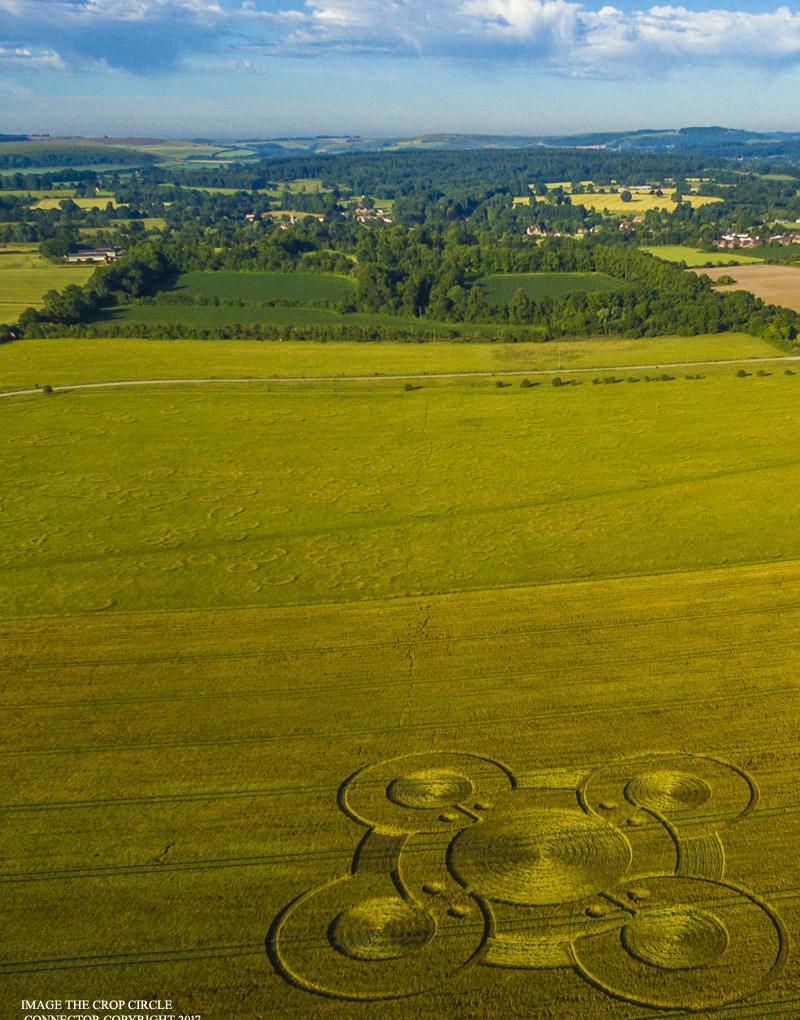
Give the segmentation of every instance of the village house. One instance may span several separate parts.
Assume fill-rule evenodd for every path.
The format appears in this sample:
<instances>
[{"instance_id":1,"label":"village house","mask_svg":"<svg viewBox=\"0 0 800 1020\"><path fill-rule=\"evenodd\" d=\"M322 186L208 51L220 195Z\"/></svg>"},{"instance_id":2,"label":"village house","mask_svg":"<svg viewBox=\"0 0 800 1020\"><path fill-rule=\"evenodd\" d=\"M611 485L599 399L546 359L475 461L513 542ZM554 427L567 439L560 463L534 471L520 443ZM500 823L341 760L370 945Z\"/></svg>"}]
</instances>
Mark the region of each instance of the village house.
<instances>
[{"instance_id":1,"label":"village house","mask_svg":"<svg viewBox=\"0 0 800 1020\"><path fill-rule=\"evenodd\" d=\"M721 239L713 242L716 247L724 249L745 248L751 248L756 246L758 241L750 235L746 233L729 233L723 235Z\"/></svg>"},{"instance_id":2,"label":"village house","mask_svg":"<svg viewBox=\"0 0 800 1020\"><path fill-rule=\"evenodd\" d=\"M782 234L777 234L770 236L769 241L771 243L776 243L782 246L787 246L800 243L800 234L790 232L786 232Z\"/></svg>"},{"instance_id":3,"label":"village house","mask_svg":"<svg viewBox=\"0 0 800 1020\"><path fill-rule=\"evenodd\" d=\"M380 220L386 223L393 223L393 217L389 215L387 209L378 207L372 208L365 206L359 201L355 207L355 218L360 223L364 223L371 220Z\"/></svg>"}]
</instances>

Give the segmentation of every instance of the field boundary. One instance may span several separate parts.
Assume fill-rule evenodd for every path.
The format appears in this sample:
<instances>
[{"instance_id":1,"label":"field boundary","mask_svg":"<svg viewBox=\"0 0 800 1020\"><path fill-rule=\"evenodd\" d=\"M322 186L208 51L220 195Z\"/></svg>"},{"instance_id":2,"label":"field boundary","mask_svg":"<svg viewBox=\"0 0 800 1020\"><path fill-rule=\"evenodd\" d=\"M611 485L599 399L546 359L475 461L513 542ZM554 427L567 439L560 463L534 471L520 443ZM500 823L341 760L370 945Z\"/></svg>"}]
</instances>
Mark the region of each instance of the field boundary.
<instances>
[{"instance_id":1,"label":"field boundary","mask_svg":"<svg viewBox=\"0 0 800 1020\"><path fill-rule=\"evenodd\" d=\"M352 382L487 378L506 377L548 376L607 373L618 371L636 371L706 367L728 365L800 361L800 355L779 355L764 357L754 356L743 358L623 365L546 369L482 370L470 372L453 372L445 373L423 372L399 374L387 374L375 373L366 375L234 377L218 377L127 380L67 384L52 387L52 392L57 393L91 389L161 385L176 385L302 383ZM42 393L41 386L0 392L0 398Z\"/></svg>"}]
</instances>

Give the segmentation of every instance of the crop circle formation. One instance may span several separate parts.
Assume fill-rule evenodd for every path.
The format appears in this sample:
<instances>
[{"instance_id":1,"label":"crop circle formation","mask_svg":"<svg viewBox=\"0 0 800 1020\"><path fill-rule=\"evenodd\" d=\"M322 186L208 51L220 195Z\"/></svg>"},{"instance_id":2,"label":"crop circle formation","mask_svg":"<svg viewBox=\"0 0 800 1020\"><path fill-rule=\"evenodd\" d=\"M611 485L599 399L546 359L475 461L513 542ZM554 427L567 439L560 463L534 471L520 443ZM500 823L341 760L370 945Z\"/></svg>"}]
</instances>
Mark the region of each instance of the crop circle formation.
<instances>
[{"instance_id":1,"label":"crop circle formation","mask_svg":"<svg viewBox=\"0 0 800 1020\"><path fill-rule=\"evenodd\" d=\"M503 817L464 829L454 841L449 853L449 867L468 889L489 900L524 905L545 905L575 901L614 885L625 874L631 859L630 845L617 830L588 815L576 811L554 810L526 811L509 819Z\"/></svg>"},{"instance_id":2,"label":"crop circle formation","mask_svg":"<svg viewBox=\"0 0 800 1020\"><path fill-rule=\"evenodd\" d=\"M780 916L749 889L723 881L725 861L719 829L749 816L758 798L754 781L742 770L715 759L685 754L654 754L602 766L576 784L573 806L563 806L565 789L536 783L521 789L506 766L485 757L461 753L425 752L388 759L354 773L339 789L339 807L369 830L358 847L349 875L304 894L277 917L266 942L274 965L293 985L329 997L366 1001L403 997L437 989L464 968L475 965L509 969L568 968L613 998L647 1007L696 1010L718 1007L746 998L773 980L785 963L789 945Z\"/></svg>"}]
</instances>

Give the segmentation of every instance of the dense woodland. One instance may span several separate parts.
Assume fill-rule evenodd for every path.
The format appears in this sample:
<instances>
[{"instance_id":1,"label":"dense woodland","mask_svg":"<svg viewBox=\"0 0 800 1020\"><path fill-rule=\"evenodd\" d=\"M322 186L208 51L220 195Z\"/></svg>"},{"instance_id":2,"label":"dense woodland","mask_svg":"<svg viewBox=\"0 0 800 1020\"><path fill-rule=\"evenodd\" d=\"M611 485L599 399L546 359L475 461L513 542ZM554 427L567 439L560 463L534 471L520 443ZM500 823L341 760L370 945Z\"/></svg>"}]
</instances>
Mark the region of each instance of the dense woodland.
<instances>
[{"instance_id":1,"label":"dense woodland","mask_svg":"<svg viewBox=\"0 0 800 1020\"><path fill-rule=\"evenodd\" d=\"M98 168L15 173L0 176L0 242L39 242L42 253L56 261L75 247L117 244L127 250L120 262L98 268L88 285L48 294L43 308L25 310L14 333L32 336L64 332L131 332L130 324L109 322L103 310L137 302L174 303L197 301L171 290L178 274L191 271L253 271L340 274L354 281L349 297L328 307L342 315L341 325L302 327L307 337L382 339L389 329L358 329L345 318L351 312L416 319L424 336L426 323L489 323L536 328L539 339L568 335L648 336L742 330L778 341L794 340L800 326L795 312L767 306L747 293L714 293L709 280L640 252L638 245L686 244L711 253L713 239L729 229L769 237L770 222L800 219L800 169L770 166L768 175L696 153L676 155L538 148L455 152L388 152L278 158L224 167L144 167L106 172ZM478 281L490 274L531 272L603 273L620 282L615 291L530 299L521 289L505 304L490 303ZM649 210L637 221L573 203L570 192L617 193L620 183L632 186L668 181L671 194L702 193L722 200L695 208L682 200L671 210ZM53 209L32 209L29 193L69 187L70 193ZM286 330L244 322L212 334L275 337ZM78 199L111 195L118 206L98 198L99 208L81 209ZM208 331L170 325L169 335L207 335ZM362 211L381 210L360 223L354 214L357 202ZM785 249L766 250L767 256L786 257ZM553 186L552 181L571 182L571 187Z\"/></svg>"}]
</instances>

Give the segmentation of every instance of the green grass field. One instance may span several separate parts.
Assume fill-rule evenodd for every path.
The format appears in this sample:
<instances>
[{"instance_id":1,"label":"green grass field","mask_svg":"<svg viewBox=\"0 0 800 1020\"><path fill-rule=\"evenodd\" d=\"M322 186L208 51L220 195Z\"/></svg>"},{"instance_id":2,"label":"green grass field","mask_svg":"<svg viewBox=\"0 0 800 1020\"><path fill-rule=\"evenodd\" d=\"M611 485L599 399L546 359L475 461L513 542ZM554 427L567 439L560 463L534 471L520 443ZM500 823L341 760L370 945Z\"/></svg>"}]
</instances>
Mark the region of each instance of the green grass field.
<instances>
[{"instance_id":1,"label":"green grass field","mask_svg":"<svg viewBox=\"0 0 800 1020\"><path fill-rule=\"evenodd\" d=\"M104 173L118 172L124 174L136 168L136 164L127 163L111 164L100 163L96 164L78 165L67 163L63 165L42 167L36 166L30 167L0 168L0 175L4 176L20 174L24 175L35 174L61 172L72 169L76 169ZM150 161L143 159L141 166L149 165Z\"/></svg>"},{"instance_id":2,"label":"green grass field","mask_svg":"<svg viewBox=\"0 0 800 1020\"><path fill-rule=\"evenodd\" d=\"M295 300L300 302L337 301L347 298L355 283L347 277L324 274L211 272L194 272L181 275L178 279L176 289L191 295L209 298L238 299L245 301L261 301L281 299Z\"/></svg>"},{"instance_id":3,"label":"green grass field","mask_svg":"<svg viewBox=\"0 0 800 1020\"><path fill-rule=\"evenodd\" d=\"M86 267L54 266L40 256L34 246L22 245L13 245L0 250L0 323L14 323L26 307L41 307L44 293L52 289L60 290L70 284L84 285L95 270Z\"/></svg>"},{"instance_id":4,"label":"green grass field","mask_svg":"<svg viewBox=\"0 0 800 1020\"><path fill-rule=\"evenodd\" d=\"M444 336L475 336L487 338L502 337L510 328L484 323L448 323L375 313L355 313L341 314L322 308L283 306L261 308L252 304L242 306L154 305L124 305L108 311L100 321L121 322L139 324L184 324L200 329L212 329L235 325L263 324L285 326L351 326L363 328L387 328L410 333L435 334L437 330ZM541 334L539 327L511 327L516 335L535 337Z\"/></svg>"},{"instance_id":5,"label":"green grass field","mask_svg":"<svg viewBox=\"0 0 800 1020\"><path fill-rule=\"evenodd\" d=\"M89 198L70 198L80 209L105 209L109 204L115 209L118 204L113 198L106 196L97 196ZM41 198L33 204L32 208L41 210L45 209L49 210L58 209L65 196L60 197Z\"/></svg>"},{"instance_id":6,"label":"green grass field","mask_svg":"<svg viewBox=\"0 0 800 1020\"><path fill-rule=\"evenodd\" d=\"M674 245L676 246L643 246L641 250L663 260L671 262L685 262L688 268L694 268L712 265L746 264L763 262L763 259L730 251L723 251L708 253L686 246Z\"/></svg>"},{"instance_id":7,"label":"green grass field","mask_svg":"<svg viewBox=\"0 0 800 1020\"><path fill-rule=\"evenodd\" d=\"M345 342L327 343L255 343L251 341L220 341L108 339L50 339L11 344L0 348L0 389L26 388L40 384L61 385L99 381L169 378L305 377L394 375L413 373L432 376L426 383L434 384L437 375L467 372L517 373L601 369L622 365L678 366L694 360L717 361L772 358L782 353L768 343L744 334L714 334L700 337L667 337L644 340L613 339L556 341L545 343L436 343L372 344Z\"/></svg>"},{"instance_id":8,"label":"green grass field","mask_svg":"<svg viewBox=\"0 0 800 1020\"><path fill-rule=\"evenodd\" d=\"M507 274L499 274L485 277L477 281L484 291L488 301L504 305L510 303L516 291L520 289L532 300L538 300L544 297L558 298L574 292L604 292L618 290L625 287L625 283L602 273L571 273L567 272L543 273Z\"/></svg>"},{"instance_id":9,"label":"green grass field","mask_svg":"<svg viewBox=\"0 0 800 1020\"><path fill-rule=\"evenodd\" d=\"M4 196L21 197L29 197L36 200L52 198L74 198L76 189L73 187L56 188L58 189L38 190L34 189L26 190L3 190L0 195Z\"/></svg>"},{"instance_id":10,"label":"green grass field","mask_svg":"<svg viewBox=\"0 0 800 1020\"><path fill-rule=\"evenodd\" d=\"M3 879L8 889L3 973L7 1000L58 998L170 999L181 1016L243 1020L546 1020L645 1020L701 1014L713 1020L760 1020L796 1012L800 961L789 943L800 922L798 710L800 617L797 362L767 364L764 374L735 377L738 364L647 383L643 369L615 373L638 384L560 386L496 387L492 378L427 381L412 392L387 379L155 386L13 396L2 400L5 481L0 490L0 607L3 613ZM177 366L202 377L270 364L274 372L325 375L337 364L355 376L415 365L441 372L573 355L587 367L608 365L608 345L343 345L22 341L0 349L5 387L52 371L95 380L112 364L138 378L167 376ZM610 351L640 365L652 350L755 356L757 340L714 337L621 342Z\"/></svg>"}]
</instances>

